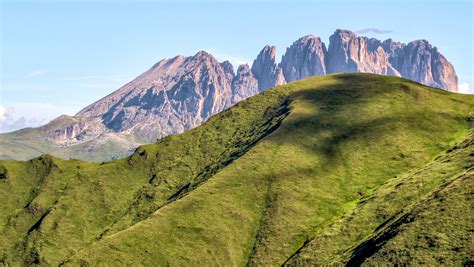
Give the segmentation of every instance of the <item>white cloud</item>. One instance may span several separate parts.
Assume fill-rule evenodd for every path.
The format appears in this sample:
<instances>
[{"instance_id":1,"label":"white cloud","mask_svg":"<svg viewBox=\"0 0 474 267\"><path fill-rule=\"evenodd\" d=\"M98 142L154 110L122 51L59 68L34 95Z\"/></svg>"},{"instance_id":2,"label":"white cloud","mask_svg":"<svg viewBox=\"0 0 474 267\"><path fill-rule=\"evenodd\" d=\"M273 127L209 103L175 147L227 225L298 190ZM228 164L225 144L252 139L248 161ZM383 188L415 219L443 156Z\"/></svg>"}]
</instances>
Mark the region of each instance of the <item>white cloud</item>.
<instances>
[{"instance_id":1,"label":"white cloud","mask_svg":"<svg viewBox=\"0 0 474 267\"><path fill-rule=\"evenodd\" d=\"M469 83L464 82L466 83L462 83L458 85L458 93L465 94L473 94L474 92L472 92L470 87Z\"/></svg>"},{"instance_id":2,"label":"white cloud","mask_svg":"<svg viewBox=\"0 0 474 267\"><path fill-rule=\"evenodd\" d=\"M369 33L378 34L385 34L394 32L391 30L386 30L374 28L366 28L356 31L357 34L365 34Z\"/></svg>"},{"instance_id":3,"label":"white cloud","mask_svg":"<svg viewBox=\"0 0 474 267\"><path fill-rule=\"evenodd\" d=\"M1 105L0 106L0 133L7 132L14 130L18 127L16 126L21 126L20 128L26 127L25 125L25 121L26 121L23 117L20 121L20 119L14 118L13 113L14 109L11 107L5 107Z\"/></svg>"},{"instance_id":4,"label":"white cloud","mask_svg":"<svg viewBox=\"0 0 474 267\"><path fill-rule=\"evenodd\" d=\"M6 121L7 113L7 109L4 107L0 105L0 123L2 123Z\"/></svg>"},{"instance_id":5,"label":"white cloud","mask_svg":"<svg viewBox=\"0 0 474 267\"><path fill-rule=\"evenodd\" d=\"M74 104L66 106L61 106L44 103L28 102L16 102L6 106L0 105L0 133L9 132L28 127L37 127L46 124L51 120L63 114L72 115L86 105L80 104Z\"/></svg>"}]
</instances>

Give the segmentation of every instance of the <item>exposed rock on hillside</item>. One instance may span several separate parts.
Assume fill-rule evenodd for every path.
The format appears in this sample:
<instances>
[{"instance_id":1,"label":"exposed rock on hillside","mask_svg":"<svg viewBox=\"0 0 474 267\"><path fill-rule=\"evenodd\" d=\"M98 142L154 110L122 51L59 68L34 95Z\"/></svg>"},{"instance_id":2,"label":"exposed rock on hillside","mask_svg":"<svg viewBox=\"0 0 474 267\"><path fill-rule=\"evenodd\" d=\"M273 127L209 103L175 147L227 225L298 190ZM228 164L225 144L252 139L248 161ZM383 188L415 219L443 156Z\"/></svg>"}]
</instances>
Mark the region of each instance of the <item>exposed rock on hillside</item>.
<instances>
[{"instance_id":1,"label":"exposed rock on hillside","mask_svg":"<svg viewBox=\"0 0 474 267\"><path fill-rule=\"evenodd\" d=\"M358 37L352 32L345 30L337 30L330 38L329 53L327 68L329 73L344 72L363 72L379 74L400 76L400 74L389 62L387 53L385 53L380 41L375 39L370 39L366 37Z\"/></svg>"},{"instance_id":2,"label":"exposed rock on hillside","mask_svg":"<svg viewBox=\"0 0 474 267\"><path fill-rule=\"evenodd\" d=\"M442 54L426 40L417 40L401 46L398 42L389 46L393 49L390 54L389 61L400 73L405 78L419 82L426 85L456 92L458 83L457 77L454 68Z\"/></svg>"}]
</instances>

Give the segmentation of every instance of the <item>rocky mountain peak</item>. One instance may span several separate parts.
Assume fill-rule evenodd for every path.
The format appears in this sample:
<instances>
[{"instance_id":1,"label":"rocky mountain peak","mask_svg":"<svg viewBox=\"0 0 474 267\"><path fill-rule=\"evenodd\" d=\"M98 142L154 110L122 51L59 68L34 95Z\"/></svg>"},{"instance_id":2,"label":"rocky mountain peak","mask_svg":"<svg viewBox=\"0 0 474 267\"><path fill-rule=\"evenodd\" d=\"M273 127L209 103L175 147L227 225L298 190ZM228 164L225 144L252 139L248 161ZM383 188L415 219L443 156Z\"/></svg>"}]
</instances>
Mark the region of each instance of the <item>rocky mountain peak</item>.
<instances>
[{"instance_id":1,"label":"rocky mountain peak","mask_svg":"<svg viewBox=\"0 0 474 267\"><path fill-rule=\"evenodd\" d=\"M220 63L222 67L226 73L230 73L234 74L234 69L232 64L227 60L225 61L221 63Z\"/></svg>"},{"instance_id":2,"label":"rocky mountain peak","mask_svg":"<svg viewBox=\"0 0 474 267\"><path fill-rule=\"evenodd\" d=\"M442 88L449 91L457 92L458 80L454 68L450 62L439 52L437 48L432 46L427 40L422 39L413 41L399 48L396 53L391 54L389 59L392 65L400 71L401 76L433 87Z\"/></svg>"},{"instance_id":3,"label":"rocky mountain peak","mask_svg":"<svg viewBox=\"0 0 474 267\"><path fill-rule=\"evenodd\" d=\"M197 126L214 114L232 105L231 98L232 92L231 85L234 74L232 65L228 62L219 63L212 55L203 50L190 57L184 57L180 56L170 59L163 60L156 64L149 70L115 92L79 112L78 116L100 117L104 125L113 132L127 132L141 137L147 142L174 133L178 133L190 128Z\"/></svg>"},{"instance_id":4,"label":"rocky mountain peak","mask_svg":"<svg viewBox=\"0 0 474 267\"><path fill-rule=\"evenodd\" d=\"M328 51L329 55L330 55L327 62L327 69L328 73L345 72L364 72L387 75L393 75L400 76L399 72L389 63L388 56L382 46L380 41L376 39L364 37L359 37L353 32L346 30L337 30L330 38L330 43Z\"/></svg>"},{"instance_id":5,"label":"rocky mountain peak","mask_svg":"<svg viewBox=\"0 0 474 267\"><path fill-rule=\"evenodd\" d=\"M203 50L199 51L198 51L193 58L214 58L211 54Z\"/></svg>"},{"instance_id":6,"label":"rocky mountain peak","mask_svg":"<svg viewBox=\"0 0 474 267\"><path fill-rule=\"evenodd\" d=\"M313 35L309 35L301 38L294 42L286 51L283 57L280 65L283 71L286 81L289 82L302 79L316 75L322 75L326 74L326 70L325 61L327 56L327 52L325 44L321 40L320 38Z\"/></svg>"},{"instance_id":7,"label":"rocky mountain peak","mask_svg":"<svg viewBox=\"0 0 474 267\"><path fill-rule=\"evenodd\" d=\"M269 88L285 83L285 81L282 70L276 63L276 47L272 46L266 45L257 56L252 65L251 71L258 81L259 86L259 90L263 91Z\"/></svg>"},{"instance_id":8,"label":"rocky mountain peak","mask_svg":"<svg viewBox=\"0 0 474 267\"><path fill-rule=\"evenodd\" d=\"M201 66L213 66L220 65L217 60L214 56L205 51L200 51L193 56L186 58L186 61L189 61L188 65L191 66L197 66L201 64L203 65Z\"/></svg>"},{"instance_id":9,"label":"rocky mountain peak","mask_svg":"<svg viewBox=\"0 0 474 267\"><path fill-rule=\"evenodd\" d=\"M258 82L254 76L248 64L241 64L238 68L236 75L232 82L232 90L233 94L232 101L233 103L237 103L249 97L257 94L260 92Z\"/></svg>"},{"instance_id":10,"label":"rocky mountain peak","mask_svg":"<svg viewBox=\"0 0 474 267\"><path fill-rule=\"evenodd\" d=\"M332 36L330 38L330 43L334 41L331 40L332 37L335 41L336 38L341 40L343 42L347 42L357 37L357 35L353 32L349 30L341 29L336 29L336 30Z\"/></svg>"},{"instance_id":11,"label":"rocky mountain peak","mask_svg":"<svg viewBox=\"0 0 474 267\"><path fill-rule=\"evenodd\" d=\"M403 43L394 41L392 39L388 39L382 42L382 46L385 52L390 56L392 56L405 46Z\"/></svg>"},{"instance_id":12,"label":"rocky mountain peak","mask_svg":"<svg viewBox=\"0 0 474 267\"><path fill-rule=\"evenodd\" d=\"M239 65L237 72L237 74L248 73L251 71L249 65L247 64L243 64Z\"/></svg>"},{"instance_id":13,"label":"rocky mountain peak","mask_svg":"<svg viewBox=\"0 0 474 267\"><path fill-rule=\"evenodd\" d=\"M233 65L227 60L219 64L221 65L221 66L224 71L226 78L228 81L232 81L235 75Z\"/></svg>"},{"instance_id":14,"label":"rocky mountain peak","mask_svg":"<svg viewBox=\"0 0 474 267\"><path fill-rule=\"evenodd\" d=\"M257 58L260 56L264 58L266 59L264 60L271 60L275 61L276 59L276 47L274 46L266 45L261 51L257 57Z\"/></svg>"}]
</instances>

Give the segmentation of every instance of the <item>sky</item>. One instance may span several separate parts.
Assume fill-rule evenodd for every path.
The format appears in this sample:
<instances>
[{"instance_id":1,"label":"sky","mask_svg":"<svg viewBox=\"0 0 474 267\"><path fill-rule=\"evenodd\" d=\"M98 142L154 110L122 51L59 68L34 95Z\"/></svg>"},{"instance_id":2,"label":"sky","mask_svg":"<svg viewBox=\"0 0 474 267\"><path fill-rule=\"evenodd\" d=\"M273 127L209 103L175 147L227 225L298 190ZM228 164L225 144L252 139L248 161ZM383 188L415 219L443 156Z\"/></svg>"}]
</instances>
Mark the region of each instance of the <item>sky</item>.
<instances>
[{"instance_id":1,"label":"sky","mask_svg":"<svg viewBox=\"0 0 474 267\"><path fill-rule=\"evenodd\" d=\"M62 114L73 115L82 108L107 95L145 71L161 59L180 54L190 56L201 50L208 51L219 60L229 60L235 65L246 62L250 64L265 44L276 45L279 60L287 47L300 37L310 34L318 36L328 45L329 36L337 29L349 29L363 36L407 42L418 39L427 39L453 64L458 75L460 91L474 94L473 1L412 1L258 1L179 1L45 0L0 0L1 25L0 38L0 133L28 126L38 126Z\"/></svg>"}]
</instances>

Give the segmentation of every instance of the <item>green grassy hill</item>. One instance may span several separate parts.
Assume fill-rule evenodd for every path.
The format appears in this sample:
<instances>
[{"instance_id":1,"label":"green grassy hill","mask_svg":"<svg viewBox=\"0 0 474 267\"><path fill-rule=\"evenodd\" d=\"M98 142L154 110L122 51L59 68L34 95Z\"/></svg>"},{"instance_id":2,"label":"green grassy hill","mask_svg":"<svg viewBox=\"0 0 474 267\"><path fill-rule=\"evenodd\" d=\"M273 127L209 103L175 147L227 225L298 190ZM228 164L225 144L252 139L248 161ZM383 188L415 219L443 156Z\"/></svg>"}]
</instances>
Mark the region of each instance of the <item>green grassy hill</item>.
<instances>
[{"instance_id":1,"label":"green grassy hill","mask_svg":"<svg viewBox=\"0 0 474 267\"><path fill-rule=\"evenodd\" d=\"M169 136L156 143L139 147L132 156L103 164L76 160L64 160L45 155L29 161L0 161L0 261L7 264L82 265L289 265L341 263L351 265L387 263L440 264L465 264L474 261L472 203L474 96L454 94L420 85L401 78L362 74L338 74L311 78L271 89L213 117L203 125L180 135Z\"/></svg>"}]
</instances>

